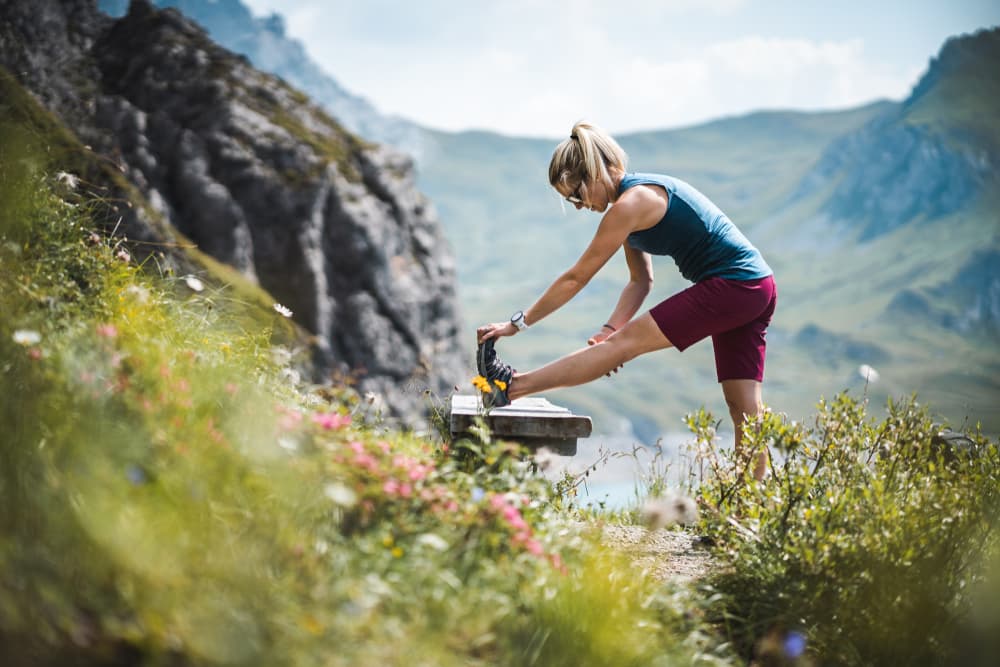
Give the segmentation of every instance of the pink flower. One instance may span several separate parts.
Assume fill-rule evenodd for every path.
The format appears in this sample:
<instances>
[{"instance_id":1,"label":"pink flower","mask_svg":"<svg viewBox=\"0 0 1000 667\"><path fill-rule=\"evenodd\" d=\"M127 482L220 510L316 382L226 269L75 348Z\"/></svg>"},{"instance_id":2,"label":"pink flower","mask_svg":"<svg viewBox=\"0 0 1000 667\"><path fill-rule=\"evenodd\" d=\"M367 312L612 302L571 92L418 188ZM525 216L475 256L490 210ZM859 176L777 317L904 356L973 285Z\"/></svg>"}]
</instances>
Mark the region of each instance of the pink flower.
<instances>
[{"instance_id":1,"label":"pink flower","mask_svg":"<svg viewBox=\"0 0 1000 667\"><path fill-rule=\"evenodd\" d=\"M112 324L101 324L96 327L96 331L99 336L107 338L112 339L116 338L118 334L117 328Z\"/></svg>"},{"instance_id":2,"label":"pink flower","mask_svg":"<svg viewBox=\"0 0 1000 667\"><path fill-rule=\"evenodd\" d=\"M298 427L302 420L302 414L296 410L292 409L279 409L284 413L279 422L279 426L286 431L290 431Z\"/></svg>"},{"instance_id":3,"label":"pink flower","mask_svg":"<svg viewBox=\"0 0 1000 667\"><path fill-rule=\"evenodd\" d=\"M521 530L528 529L528 525L523 518L518 510L514 507L508 506L503 511L503 515L511 527L517 530Z\"/></svg>"},{"instance_id":4,"label":"pink flower","mask_svg":"<svg viewBox=\"0 0 1000 667\"><path fill-rule=\"evenodd\" d=\"M530 553L535 556L542 556L544 552L542 547L540 543L536 540L532 539L528 539L525 544L525 549Z\"/></svg>"},{"instance_id":5,"label":"pink flower","mask_svg":"<svg viewBox=\"0 0 1000 667\"><path fill-rule=\"evenodd\" d=\"M315 413L311 420L325 430L337 430L351 425L351 417L348 415L341 415L339 413L331 412L327 413Z\"/></svg>"},{"instance_id":6,"label":"pink flower","mask_svg":"<svg viewBox=\"0 0 1000 667\"><path fill-rule=\"evenodd\" d=\"M389 479L384 483L383 488L383 492L389 495L396 495L399 491L399 483L394 479Z\"/></svg>"},{"instance_id":7,"label":"pink flower","mask_svg":"<svg viewBox=\"0 0 1000 667\"><path fill-rule=\"evenodd\" d=\"M371 470L375 470L377 467L377 461L370 454L364 453L358 453L353 462L360 467Z\"/></svg>"},{"instance_id":8,"label":"pink flower","mask_svg":"<svg viewBox=\"0 0 1000 667\"><path fill-rule=\"evenodd\" d=\"M348 444L351 450L359 454L366 452L364 446L360 441L353 441Z\"/></svg>"}]
</instances>

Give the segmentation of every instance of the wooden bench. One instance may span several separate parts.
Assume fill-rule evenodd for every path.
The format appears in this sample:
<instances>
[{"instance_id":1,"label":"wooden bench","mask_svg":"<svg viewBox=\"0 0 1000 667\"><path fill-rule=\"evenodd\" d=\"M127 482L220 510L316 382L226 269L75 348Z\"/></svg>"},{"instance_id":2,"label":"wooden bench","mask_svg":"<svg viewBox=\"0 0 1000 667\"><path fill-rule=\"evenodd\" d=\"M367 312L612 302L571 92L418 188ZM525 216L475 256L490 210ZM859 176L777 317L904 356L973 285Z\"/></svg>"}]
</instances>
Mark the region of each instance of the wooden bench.
<instances>
[{"instance_id":1,"label":"wooden bench","mask_svg":"<svg viewBox=\"0 0 1000 667\"><path fill-rule=\"evenodd\" d=\"M515 441L533 447L548 447L563 455L571 456L576 453L578 437L590 437L592 430L591 417L574 414L568 409L551 403L543 397L528 397L515 400L508 406L491 410L485 421L494 436L503 439ZM475 423L475 418L483 413L481 398L477 395L454 395L451 402L450 429L452 436L457 437L468 434Z\"/></svg>"}]
</instances>

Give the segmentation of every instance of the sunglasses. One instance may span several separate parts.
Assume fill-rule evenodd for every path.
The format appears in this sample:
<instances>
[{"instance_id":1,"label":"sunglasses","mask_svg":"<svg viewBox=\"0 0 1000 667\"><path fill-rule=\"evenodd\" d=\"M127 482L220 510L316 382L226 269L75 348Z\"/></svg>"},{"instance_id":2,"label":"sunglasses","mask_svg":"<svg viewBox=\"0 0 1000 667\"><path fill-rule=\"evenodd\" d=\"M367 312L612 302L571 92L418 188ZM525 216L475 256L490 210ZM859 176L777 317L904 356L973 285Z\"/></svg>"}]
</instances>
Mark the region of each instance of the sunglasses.
<instances>
[{"instance_id":1,"label":"sunglasses","mask_svg":"<svg viewBox=\"0 0 1000 667\"><path fill-rule=\"evenodd\" d=\"M580 186L578 186L576 190L572 193L574 194L565 197L566 201L574 205L579 204L583 204L583 200L580 196Z\"/></svg>"}]
</instances>

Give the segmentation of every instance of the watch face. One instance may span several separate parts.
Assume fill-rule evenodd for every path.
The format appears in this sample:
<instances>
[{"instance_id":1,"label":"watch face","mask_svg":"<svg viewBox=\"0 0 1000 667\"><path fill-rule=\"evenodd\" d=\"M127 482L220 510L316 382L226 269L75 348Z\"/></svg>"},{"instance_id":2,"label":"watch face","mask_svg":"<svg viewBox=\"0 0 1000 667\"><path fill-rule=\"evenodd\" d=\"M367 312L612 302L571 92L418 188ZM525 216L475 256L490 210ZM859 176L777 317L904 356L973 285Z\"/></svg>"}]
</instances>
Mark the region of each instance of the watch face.
<instances>
[{"instance_id":1,"label":"watch face","mask_svg":"<svg viewBox=\"0 0 1000 667\"><path fill-rule=\"evenodd\" d=\"M524 316L522 311L516 311L511 317L511 321L513 322L517 322L523 320Z\"/></svg>"}]
</instances>

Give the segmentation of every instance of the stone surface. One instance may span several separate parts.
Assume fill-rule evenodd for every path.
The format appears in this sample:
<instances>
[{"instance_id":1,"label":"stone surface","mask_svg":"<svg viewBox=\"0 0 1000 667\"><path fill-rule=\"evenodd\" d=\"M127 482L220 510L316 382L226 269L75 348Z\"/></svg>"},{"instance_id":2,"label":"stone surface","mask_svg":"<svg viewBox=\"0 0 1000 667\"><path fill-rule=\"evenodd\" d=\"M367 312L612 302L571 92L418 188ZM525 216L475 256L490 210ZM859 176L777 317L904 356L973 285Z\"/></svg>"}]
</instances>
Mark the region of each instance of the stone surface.
<instances>
[{"instance_id":1,"label":"stone surface","mask_svg":"<svg viewBox=\"0 0 1000 667\"><path fill-rule=\"evenodd\" d=\"M99 12L93 0L1 0L0 63L81 138L139 189L154 214L195 242L202 251L239 269L294 312L294 320L314 335L315 380L324 380L334 374L357 377L358 388L382 395L392 415L411 425L419 425L426 410L425 391L446 394L463 373L455 281L455 261L430 202L415 189L412 161L403 154L359 140L293 88L212 42L201 29L174 10L158 10L146 0L135 0L124 17L115 21ZM155 241L163 235L143 218L144 205L121 211L128 238Z\"/></svg>"},{"instance_id":2,"label":"stone surface","mask_svg":"<svg viewBox=\"0 0 1000 667\"><path fill-rule=\"evenodd\" d=\"M485 415L480 397L473 395L454 395L451 402L450 419L450 429L453 436L468 433L474 428L476 418L482 415L493 436L517 441L530 446L548 446L568 455L575 453L577 439L591 436L592 422L589 416L574 415L569 409L553 404L543 397L529 397L515 400L508 406L492 409Z\"/></svg>"}]
</instances>

